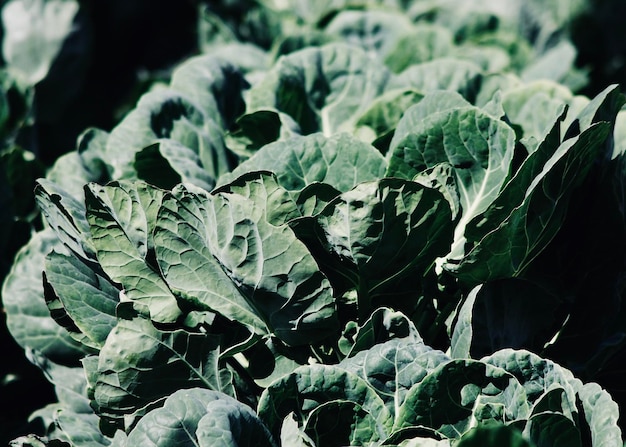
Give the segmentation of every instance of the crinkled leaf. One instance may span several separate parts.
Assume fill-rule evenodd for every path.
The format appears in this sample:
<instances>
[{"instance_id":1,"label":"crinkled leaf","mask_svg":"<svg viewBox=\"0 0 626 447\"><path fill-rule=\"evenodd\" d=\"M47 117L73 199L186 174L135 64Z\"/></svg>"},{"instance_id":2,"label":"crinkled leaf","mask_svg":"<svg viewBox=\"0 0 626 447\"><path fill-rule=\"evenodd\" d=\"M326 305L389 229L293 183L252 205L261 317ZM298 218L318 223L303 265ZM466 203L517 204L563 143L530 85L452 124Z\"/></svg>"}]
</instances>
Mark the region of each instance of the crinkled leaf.
<instances>
[{"instance_id":1,"label":"crinkled leaf","mask_svg":"<svg viewBox=\"0 0 626 447\"><path fill-rule=\"evenodd\" d=\"M448 437L455 438L469 430L473 424L493 421L502 422L528 417L529 410L524 389L512 375L504 370L485 363L471 360L453 360L437 367L407 393L404 402L397 415L394 428L398 429L409 426L422 425L433 428Z\"/></svg>"},{"instance_id":2,"label":"crinkled leaf","mask_svg":"<svg viewBox=\"0 0 626 447\"><path fill-rule=\"evenodd\" d=\"M154 404L181 388L201 387L230 394L234 394L228 371L222 370L219 364L219 337L200 333L192 333L182 330L167 331L157 329L150 320L138 316L132 312L120 319L117 326L112 330L98 356L97 373L92 384L94 405L101 416L122 427L125 416L131 415L149 404Z\"/></svg>"},{"instance_id":3,"label":"crinkled leaf","mask_svg":"<svg viewBox=\"0 0 626 447\"><path fill-rule=\"evenodd\" d=\"M281 186L290 191L298 191L315 182L326 183L343 192L347 191L359 183L377 179L383 176L386 166L384 158L375 148L343 132L329 137L318 134L296 137L283 141L279 141L265 146L249 159L243 162L228 175L220 179L221 185L247 172L265 170L273 172Z\"/></svg>"},{"instance_id":4,"label":"crinkled leaf","mask_svg":"<svg viewBox=\"0 0 626 447\"><path fill-rule=\"evenodd\" d=\"M481 359L482 362L496 366L505 370L516 377L525 390L528 403L532 404L536 401L548 390L555 387L561 388L565 391L566 403L569 407L568 412L574 411L576 400L574 385L574 377L571 372L550 360L542 358L537 355L526 350L515 350L507 348Z\"/></svg>"},{"instance_id":5,"label":"crinkled leaf","mask_svg":"<svg viewBox=\"0 0 626 447\"><path fill-rule=\"evenodd\" d=\"M375 391L385 403L391 414L396 416L412 387L424 379L431 372L440 365L451 360L444 353L426 346L422 341L409 338L395 338L374 346L340 362L338 366L359 376Z\"/></svg>"},{"instance_id":6,"label":"crinkled leaf","mask_svg":"<svg viewBox=\"0 0 626 447\"><path fill-rule=\"evenodd\" d=\"M122 285L126 295L129 299L147 304L153 320L160 322L174 322L181 314L176 299L155 267L149 263L149 254L153 248L152 232L156 222L156 214L164 192L143 183L113 183L106 186L88 184L85 188L87 216L91 229L93 243L97 250L98 261L103 269L112 280Z\"/></svg>"},{"instance_id":7,"label":"crinkled leaf","mask_svg":"<svg viewBox=\"0 0 626 447\"><path fill-rule=\"evenodd\" d=\"M38 351L53 360L62 363L70 363L83 355L84 351L82 346L71 337L64 328L58 325L51 317L43 297L42 273L45 266L45 256L54 249L62 249L55 234L50 229L34 234L29 242L17 252L12 266L2 286L2 304L6 313L6 322L10 333L20 346Z\"/></svg>"},{"instance_id":8,"label":"crinkled leaf","mask_svg":"<svg viewBox=\"0 0 626 447\"><path fill-rule=\"evenodd\" d=\"M118 322L115 314L116 306L119 301L119 291L108 279L78 258L53 251L46 257L45 268L45 279L54 293L52 297L46 294L46 301L53 317L61 324L66 323L70 334L82 343L94 348L98 348L102 346L111 330Z\"/></svg>"},{"instance_id":9,"label":"crinkled leaf","mask_svg":"<svg viewBox=\"0 0 626 447\"><path fill-rule=\"evenodd\" d=\"M449 93L439 92L426 97L419 103L408 110L402 119L390 147L387 175L411 178L422 171L444 162L449 163L454 169L462 213L455 231L455 241L450 258L462 256L464 227L472 218L485 210L497 196L508 175L513 154L515 136L513 131L508 125L474 106L459 107L462 100ZM435 105L438 98L444 99L441 106Z\"/></svg>"},{"instance_id":10,"label":"crinkled leaf","mask_svg":"<svg viewBox=\"0 0 626 447\"><path fill-rule=\"evenodd\" d=\"M447 267L466 283L474 284L488 280L517 276L542 251L558 231L562 224L572 194L576 187L582 183L593 162L604 147L604 142L610 131L610 125L606 123L599 123L586 130L578 137L566 140L548 161L539 175L535 177L526 191L515 192L522 202L509 201L504 208L494 209L499 216L491 215L490 224L498 223L498 227L474 243L465 257L456 265L449 263ZM509 188L516 188L513 183Z\"/></svg>"},{"instance_id":11,"label":"crinkled leaf","mask_svg":"<svg viewBox=\"0 0 626 447\"><path fill-rule=\"evenodd\" d=\"M321 132L328 136L344 131L352 131L358 119L374 99L384 91L389 77L388 70L376 63L360 48L341 43L303 49L280 58L266 77L251 88L247 102L249 112L261 109L274 108L291 116L298 124L304 134Z\"/></svg>"},{"instance_id":12,"label":"crinkled leaf","mask_svg":"<svg viewBox=\"0 0 626 447\"><path fill-rule=\"evenodd\" d=\"M381 439L385 439L393 422L391 415L383 401L367 383L356 375L337 366L319 364L303 366L274 382L262 393L258 406L258 415L276 437L280 432L280 424L286 416L294 412L300 421L305 421L313 410L324 403L339 400L358 404L363 411L372 416L376 423L373 429Z\"/></svg>"},{"instance_id":13,"label":"crinkled leaf","mask_svg":"<svg viewBox=\"0 0 626 447\"><path fill-rule=\"evenodd\" d=\"M159 211L154 234L157 261L168 285L191 309L210 310L221 314L231 320L240 322L253 331L261 335L269 333L264 320L238 290L236 285L221 267L209 247L209 225L215 220L209 216L213 212L212 201L209 197L182 190L178 190L177 197L169 196L165 198Z\"/></svg>"},{"instance_id":14,"label":"crinkled leaf","mask_svg":"<svg viewBox=\"0 0 626 447\"><path fill-rule=\"evenodd\" d=\"M374 10L348 10L339 11L325 28L325 33L337 37L343 42L360 47L367 53L382 60L386 60L388 56L398 45L400 38L413 30L413 24L407 16L396 11Z\"/></svg>"},{"instance_id":15,"label":"crinkled leaf","mask_svg":"<svg viewBox=\"0 0 626 447\"><path fill-rule=\"evenodd\" d=\"M596 383L590 382L578 387L578 395L581 401L585 419L591 433L591 439L593 447L608 447L621 444L622 440L622 434L620 426L618 425L619 411L619 407L613 400L608 392L603 389Z\"/></svg>"},{"instance_id":16,"label":"crinkled leaf","mask_svg":"<svg viewBox=\"0 0 626 447\"><path fill-rule=\"evenodd\" d=\"M276 446L269 433L250 408L229 396L219 392L198 388L177 390L167 398L162 408L154 409L141 419L130 433L126 442L127 446L138 445L151 447L184 446L194 447L223 446Z\"/></svg>"},{"instance_id":17,"label":"crinkled leaf","mask_svg":"<svg viewBox=\"0 0 626 447\"><path fill-rule=\"evenodd\" d=\"M378 305L387 305L391 291L398 297L404 293L416 293L426 271L433 265L436 258L448 252L452 239L453 225L448 203L438 191L424 187L417 183L400 179L386 178L376 182L362 183L333 201L315 218L321 232L320 245L337 259L359 293L359 312L367 315L371 312L370 303L379 300ZM395 306L402 306L399 301Z\"/></svg>"},{"instance_id":18,"label":"crinkled leaf","mask_svg":"<svg viewBox=\"0 0 626 447\"><path fill-rule=\"evenodd\" d=\"M233 193L222 192L210 197L183 192L179 200L171 199L166 201L161 211L155 237L157 243L157 258L168 283L183 296L230 319L242 322L259 334L273 333L288 344L308 343L323 337L337 326L332 289L306 248L286 225L275 225L271 205L277 196L282 204L284 195L279 189L268 190L263 183L253 182L245 192L248 197Z\"/></svg>"},{"instance_id":19,"label":"crinkled leaf","mask_svg":"<svg viewBox=\"0 0 626 447\"><path fill-rule=\"evenodd\" d=\"M223 129L192 102L180 93L170 89L157 89L143 95L136 106L111 132L107 141L106 151L107 163L112 167L112 175L114 179L136 178L133 162L137 152L161 139L172 139L192 149L198 156L209 176L216 178L221 174L230 170L230 162L223 138Z\"/></svg>"},{"instance_id":20,"label":"crinkled leaf","mask_svg":"<svg viewBox=\"0 0 626 447\"><path fill-rule=\"evenodd\" d=\"M211 53L190 58L178 66L172 74L170 85L172 89L182 92L194 101L204 113L223 128L228 129L242 113L245 107L242 97L242 91L249 86L239 69L229 62L211 52Z\"/></svg>"}]
</instances>

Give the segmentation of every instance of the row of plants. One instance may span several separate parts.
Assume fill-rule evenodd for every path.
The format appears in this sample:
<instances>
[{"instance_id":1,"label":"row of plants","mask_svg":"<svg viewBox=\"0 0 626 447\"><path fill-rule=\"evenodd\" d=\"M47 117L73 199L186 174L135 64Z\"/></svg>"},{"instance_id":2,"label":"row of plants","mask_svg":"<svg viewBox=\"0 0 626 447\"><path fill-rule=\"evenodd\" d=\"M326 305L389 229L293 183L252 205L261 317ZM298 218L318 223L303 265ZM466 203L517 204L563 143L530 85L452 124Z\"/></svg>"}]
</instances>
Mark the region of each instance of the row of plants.
<instances>
[{"instance_id":1,"label":"row of plants","mask_svg":"<svg viewBox=\"0 0 626 447\"><path fill-rule=\"evenodd\" d=\"M55 387L56 401L30 416L43 430L14 439L13 446L251 445L320 446L345 445L460 446L623 445L619 414L625 327L622 302L626 237L624 215L625 100L618 85L607 86L591 97L578 93L590 85L589 71L576 65L577 50L567 31L589 4L514 2L507 8L484 2L437 1L303 2L270 1L199 4L198 55L183 60L167 73L151 78L135 105L109 130L92 126L81 133L75 148L44 169L22 148L12 146L16 167L35 166L36 186L27 213L15 213L31 238L17 253L1 292L10 334ZM26 121L7 108L7 141L14 145ZM5 88L7 104L25 104L22 83Z\"/></svg>"}]
</instances>

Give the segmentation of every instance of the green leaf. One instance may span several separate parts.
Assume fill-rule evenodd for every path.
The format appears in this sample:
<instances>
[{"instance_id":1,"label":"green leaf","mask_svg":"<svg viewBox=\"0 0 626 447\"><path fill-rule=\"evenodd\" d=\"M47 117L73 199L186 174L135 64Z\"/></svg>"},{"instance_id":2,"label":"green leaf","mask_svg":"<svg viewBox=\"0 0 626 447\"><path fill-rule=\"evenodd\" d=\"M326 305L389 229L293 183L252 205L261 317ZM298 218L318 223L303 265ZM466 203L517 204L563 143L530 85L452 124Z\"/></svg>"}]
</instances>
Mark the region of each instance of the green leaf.
<instances>
[{"instance_id":1,"label":"green leaf","mask_svg":"<svg viewBox=\"0 0 626 447\"><path fill-rule=\"evenodd\" d=\"M348 191L359 183L379 179L384 173L386 166L384 158L375 148L344 133L340 133L329 137L317 134L280 141L265 146L249 159L243 162L228 175L221 178L219 182L222 185L248 172L263 170L271 171L275 174L280 185L290 191L298 191L315 182L326 183L343 192Z\"/></svg>"},{"instance_id":2,"label":"green leaf","mask_svg":"<svg viewBox=\"0 0 626 447\"><path fill-rule=\"evenodd\" d=\"M489 356L481 358L482 362L504 369L511 374L516 377L525 390L528 403L532 404L539 400L546 391L556 387L564 390L565 394L564 406L561 412L572 414L575 410L576 401L574 376L571 372L550 360L542 358L537 355L526 350L515 350L507 348L500 350Z\"/></svg>"},{"instance_id":3,"label":"green leaf","mask_svg":"<svg viewBox=\"0 0 626 447\"><path fill-rule=\"evenodd\" d=\"M214 178L230 170L230 161L224 143L224 129L197 107L193 100L172 89L157 89L143 95L136 106L111 132L107 141L106 152L107 163L111 166L113 179L131 179L137 177L133 163L137 152L161 139L172 139L190 148L197 154L208 175Z\"/></svg>"},{"instance_id":4,"label":"green leaf","mask_svg":"<svg viewBox=\"0 0 626 447\"><path fill-rule=\"evenodd\" d=\"M527 150L532 151L536 148L528 142L531 137L538 142L543 141L553 127L553 123L561 117L564 107L572 100L573 96L570 90L558 83L542 80L527 84L523 84L518 87L505 91L502 96L502 104L508 120L515 126L520 126L522 141L527 142Z\"/></svg>"},{"instance_id":5,"label":"green leaf","mask_svg":"<svg viewBox=\"0 0 626 447\"><path fill-rule=\"evenodd\" d=\"M159 330L148 320L131 312L122 317L107 339L98 356L97 373L94 377L95 382L91 384L95 408L101 416L119 426L129 428L123 421L148 405L155 405L162 399L181 388L201 387L230 394L234 393L228 373L219 366L219 337L200 333L192 333L181 330Z\"/></svg>"},{"instance_id":6,"label":"green leaf","mask_svg":"<svg viewBox=\"0 0 626 447\"><path fill-rule=\"evenodd\" d=\"M89 224L85 216L85 206L69 193L55 184L45 179L39 179L34 192L37 203L49 226L53 229L61 243L78 256L86 260L96 260L96 250L93 244Z\"/></svg>"},{"instance_id":7,"label":"green leaf","mask_svg":"<svg viewBox=\"0 0 626 447\"><path fill-rule=\"evenodd\" d=\"M387 88L412 88L425 94L432 93L439 90L445 90L459 93L470 102L473 102L479 89L482 76L482 69L475 63L458 59L444 57L438 59L410 66L394 77Z\"/></svg>"},{"instance_id":8,"label":"green leaf","mask_svg":"<svg viewBox=\"0 0 626 447\"><path fill-rule=\"evenodd\" d=\"M219 313L228 319L242 323L252 331L261 335L268 334L268 329L265 322L251 303L247 302L231 279L221 267L209 247L209 235L206 231L215 220L209 216L213 211L212 199L208 195L196 194L179 188L176 196L166 196L158 213L154 234L157 261L168 285L185 304L193 309L210 310Z\"/></svg>"},{"instance_id":9,"label":"green leaf","mask_svg":"<svg viewBox=\"0 0 626 447\"><path fill-rule=\"evenodd\" d=\"M324 31L331 36L335 36L343 42L360 47L367 53L382 60L386 60L391 52L396 49L402 36L411 32L414 27L411 21L406 15L396 11L374 10L348 10L339 11L326 27Z\"/></svg>"},{"instance_id":10,"label":"green leaf","mask_svg":"<svg viewBox=\"0 0 626 447\"><path fill-rule=\"evenodd\" d=\"M337 366L319 364L303 366L276 381L263 391L258 406L259 417L263 420L272 433L276 436L280 433L280 425L284 418L292 412L296 414L300 420L306 420L310 412L324 403L338 400L357 404L356 411L364 411L371 416L376 423L373 429L380 439L385 439L392 423L391 416L383 401L367 383L356 375Z\"/></svg>"},{"instance_id":11,"label":"green leaf","mask_svg":"<svg viewBox=\"0 0 626 447\"><path fill-rule=\"evenodd\" d=\"M369 316L374 307L390 304L389 299L393 299L394 307L402 305L400 297L418 293L420 285L426 272L433 266L436 258L448 252L452 239L453 225L448 203L438 191L424 187L417 183L400 179L386 178L376 182L362 183L333 201L315 218L320 230L319 242L324 250L336 258L359 294L359 315Z\"/></svg>"},{"instance_id":12,"label":"green leaf","mask_svg":"<svg viewBox=\"0 0 626 447\"><path fill-rule=\"evenodd\" d=\"M621 444L622 440L622 434L621 429L618 423L619 413L618 405L614 402L609 393L603 389L596 383L590 382L578 387L578 395L582 403L582 407L585 419L591 433L591 440L593 446L607 447Z\"/></svg>"},{"instance_id":13,"label":"green leaf","mask_svg":"<svg viewBox=\"0 0 626 447\"><path fill-rule=\"evenodd\" d=\"M328 136L344 131L349 132L353 130L358 119L374 99L384 91L390 74L385 68L372 62L369 56L359 48L341 43L303 49L280 58L263 80L254 85L249 92L247 103L248 111L263 109L276 109L289 115L297 122L304 134L320 132Z\"/></svg>"},{"instance_id":14,"label":"green leaf","mask_svg":"<svg viewBox=\"0 0 626 447\"><path fill-rule=\"evenodd\" d=\"M462 213L455 231L455 240L450 257L455 258L462 255L464 227L471 219L485 210L497 196L508 175L513 154L515 136L513 130L502 121L473 106L462 106L464 100L449 92L438 92L426 96L421 102L407 110L399 125L391 144L388 156L389 166L386 175L412 178L417 174L440 163L449 163L454 169Z\"/></svg>"},{"instance_id":15,"label":"green leaf","mask_svg":"<svg viewBox=\"0 0 626 447\"><path fill-rule=\"evenodd\" d=\"M385 403L391 414L397 416L409 392L414 385L421 382L428 374L441 364L451 360L444 353L426 346L422 341L409 338L395 338L374 346L340 362L338 366L362 378L380 397Z\"/></svg>"},{"instance_id":16,"label":"green leaf","mask_svg":"<svg viewBox=\"0 0 626 447\"><path fill-rule=\"evenodd\" d=\"M543 167L542 171L532 181L527 190L516 189L515 178L507 186L503 194L512 195L518 200L502 201L506 206L492 208L493 213L488 220L488 225L497 227L480 239L475 239L475 235L471 232L473 245L458 265L450 263L446 266L465 283L475 284L489 280L518 276L528 265L546 246L558 231L562 224L572 194L576 187L582 183L590 169L593 162L604 147L604 142L610 131L610 125L606 123L599 123L584 131L580 136L565 141Z\"/></svg>"},{"instance_id":17,"label":"green leaf","mask_svg":"<svg viewBox=\"0 0 626 447\"><path fill-rule=\"evenodd\" d=\"M152 232L156 221L156 214L164 193L162 191L141 183L113 183L107 186L89 184L85 186L87 217L91 230L93 243L97 250L98 261L103 269L112 280L122 285L125 295L131 300L147 304L152 318L159 322L174 322L181 314L176 299L155 267L149 263L149 254L153 248Z\"/></svg>"},{"instance_id":18,"label":"green leaf","mask_svg":"<svg viewBox=\"0 0 626 447\"><path fill-rule=\"evenodd\" d=\"M197 151L174 140L163 139L136 152L134 166L137 172L137 177L151 184L164 189L171 189L179 183L186 183L210 191L215 186L215 180L204 167Z\"/></svg>"},{"instance_id":19,"label":"green leaf","mask_svg":"<svg viewBox=\"0 0 626 447\"><path fill-rule=\"evenodd\" d=\"M357 134L361 136L365 132L363 128L369 128L373 134L369 139L372 141L382 138L393 132L405 111L411 106L419 102L425 95L412 88L388 90L373 101L369 108L360 116L357 125Z\"/></svg>"},{"instance_id":20,"label":"green leaf","mask_svg":"<svg viewBox=\"0 0 626 447\"><path fill-rule=\"evenodd\" d=\"M233 193L220 192L212 197L183 192L178 200L173 198L166 200L160 213L155 236L157 243L157 259L168 283L186 299L207 310L218 312L227 318L244 324L260 335L272 333L288 344L307 344L324 337L337 327L332 289L306 248L287 225L275 225L271 206L276 197L284 204L280 190L267 190L264 185L252 182L257 186L245 190L248 197Z\"/></svg>"},{"instance_id":21,"label":"green leaf","mask_svg":"<svg viewBox=\"0 0 626 447\"><path fill-rule=\"evenodd\" d=\"M501 423L528 417L529 410L524 389L512 375L505 370L481 362L470 360L453 360L437 367L407 393L403 404L398 412L394 426L395 430L405 427L424 425L432 428L450 438L457 438L471 428L473 424L479 424L494 421Z\"/></svg>"},{"instance_id":22,"label":"green leaf","mask_svg":"<svg viewBox=\"0 0 626 447\"><path fill-rule=\"evenodd\" d=\"M247 446L271 447L276 445L268 431L250 408L229 396L219 392L196 388L175 391L166 399L162 408L153 410L143 417L129 434L126 445L165 447L173 445L194 447Z\"/></svg>"},{"instance_id":23,"label":"green leaf","mask_svg":"<svg viewBox=\"0 0 626 447\"><path fill-rule=\"evenodd\" d=\"M2 302L6 315L6 322L10 333L20 346L38 351L47 357L59 363L71 363L84 355L84 348L70 336L65 329L57 324L51 317L43 297L44 293L41 276L45 265L45 256L54 249L62 249L55 234L50 229L34 234L29 242L17 252L13 265L2 286Z\"/></svg>"},{"instance_id":24,"label":"green leaf","mask_svg":"<svg viewBox=\"0 0 626 447\"><path fill-rule=\"evenodd\" d=\"M82 343L93 348L100 348L104 343L110 331L117 323L115 312L119 297L119 290L104 277L102 272L96 271L78 258L53 251L46 257L45 270L45 279L54 293L54 296L46 296L47 303L52 315L61 325L64 319L68 318L70 327L66 327L72 336Z\"/></svg>"},{"instance_id":25,"label":"green leaf","mask_svg":"<svg viewBox=\"0 0 626 447\"><path fill-rule=\"evenodd\" d=\"M424 22L419 22L414 24L413 29L399 38L393 49L386 54L385 59L385 64L395 73L399 73L411 66L427 62L448 56L454 48L453 37L452 33L446 28L441 26Z\"/></svg>"},{"instance_id":26,"label":"green leaf","mask_svg":"<svg viewBox=\"0 0 626 447\"><path fill-rule=\"evenodd\" d=\"M242 96L242 91L249 86L239 68L212 52L208 54L192 57L176 67L172 74L170 87L192 99L205 114L224 129L228 129L243 112L245 107Z\"/></svg>"}]
</instances>

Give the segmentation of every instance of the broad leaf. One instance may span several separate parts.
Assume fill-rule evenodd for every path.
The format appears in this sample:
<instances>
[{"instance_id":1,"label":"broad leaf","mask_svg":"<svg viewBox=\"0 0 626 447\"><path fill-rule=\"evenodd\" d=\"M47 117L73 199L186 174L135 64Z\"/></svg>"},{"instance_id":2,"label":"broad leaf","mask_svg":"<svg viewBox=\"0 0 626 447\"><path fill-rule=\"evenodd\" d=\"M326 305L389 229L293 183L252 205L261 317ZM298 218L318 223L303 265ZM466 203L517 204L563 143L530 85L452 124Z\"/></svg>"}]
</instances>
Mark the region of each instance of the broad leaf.
<instances>
[{"instance_id":1,"label":"broad leaf","mask_svg":"<svg viewBox=\"0 0 626 447\"><path fill-rule=\"evenodd\" d=\"M117 322L115 314L116 307L119 300L119 290L104 277L102 272L97 272L77 258L53 251L46 258L44 284L49 287L45 294L47 304L52 316L58 323L66 328L73 337L85 345L94 348L100 348L104 343L108 334Z\"/></svg>"},{"instance_id":2,"label":"broad leaf","mask_svg":"<svg viewBox=\"0 0 626 447\"><path fill-rule=\"evenodd\" d=\"M268 431L250 408L225 394L200 388L193 388L174 392L166 399L163 407L149 412L130 433L126 442L127 446L138 445L152 447L182 446L197 447L208 447L248 446L271 447L276 445Z\"/></svg>"},{"instance_id":3,"label":"broad leaf","mask_svg":"<svg viewBox=\"0 0 626 447\"><path fill-rule=\"evenodd\" d=\"M506 206L492 209L489 225L498 224L497 228L480 239L472 238L473 246L457 266L449 262L448 268L467 284L476 284L483 281L516 276L520 274L528 265L546 246L558 231L561 226L567 210L569 201L575 188L582 183L593 162L604 147L604 142L610 131L609 123L599 123L586 130L578 137L566 140L548 161L539 175L533 179L527 190L518 190L513 180L502 193L516 198L502 203Z\"/></svg>"},{"instance_id":4,"label":"broad leaf","mask_svg":"<svg viewBox=\"0 0 626 447\"><path fill-rule=\"evenodd\" d=\"M340 133L329 137L317 134L302 137L300 136L266 145L253 156L239 165L231 174L222 177L219 183L222 185L248 172L262 170L270 171L275 174L280 185L290 191L298 191L315 182L326 183L343 192L350 190L359 183L378 179L383 176L386 166L384 158L375 148L344 133Z\"/></svg>"},{"instance_id":5,"label":"broad leaf","mask_svg":"<svg viewBox=\"0 0 626 447\"><path fill-rule=\"evenodd\" d=\"M455 241L450 257L454 258L463 255L463 237L465 225L475 216L484 211L497 196L507 177L513 155L515 133L509 126L485 112L472 106L462 106L463 100L448 92L438 92L424 98L421 102L407 110L399 125L390 147L387 175L411 178L422 171L444 162L453 166L460 198L461 218L455 229Z\"/></svg>"},{"instance_id":6,"label":"broad leaf","mask_svg":"<svg viewBox=\"0 0 626 447\"><path fill-rule=\"evenodd\" d=\"M42 273L45 266L45 256L54 249L62 250L56 235L50 229L34 234L28 244L18 251L11 269L2 285L2 303L7 316L6 323L11 334L21 347L37 350L53 360L62 363L70 363L81 357L84 352L83 347L70 336L65 329L57 324L51 317L43 297Z\"/></svg>"},{"instance_id":7,"label":"broad leaf","mask_svg":"<svg viewBox=\"0 0 626 447\"><path fill-rule=\"evenodd\" d=\"M163 196L162 191L141 183L114 183L107 186L89 184L85 188L87 215L91 230L93 243L97 250L98 262L112 280L122 285L126 296L131 300L147 304L152 318L159 322L174 322L181 314L176 299L155 267L149 262L150 254L153 249L152 233L155 223L157 211Z\"/></svg>"},{"instance_id":8,"label":"broad leaf","mask_svg":"<svg viewBox=\"0 0 626 447\"><path fill-rule=\"evenodd\" d=\"M356 122L372 101L384 91L390 74L385 68L378 65L360 48L343 44L330 44L322 47L307 48L280 58L266 77L251 88L247 103L249 112L261 109L276 109L290 115L299 125L304 134L320 132L328 136L344 131L349 132L354 129Z\"/></svg>"},{"instance_id":9,"label":"broad leaf","mask_svg":"<svg viewBox=\"0 0 626 447\"><path fill-rule=\"evenodd\" d=\"M227 318L244 324L260 335L272 333L289 344L309 343L327 336L325 331L336 329L334 302L330 285L306 248L287 225L273 224L271 203L277 196L260 184L260 188L252 187L246 190L248 197L233 193L221 192L212 197L183 192L178 199L172 198L166 200L160 212L155 235L157 259L169 285L186 300L204 309L218 312Z\"/></svg>"},{"instance_id":10,"label":"broad leaf","mask_svg":"<svg viewBox=\"0 0 626 447\"><path fill-rule=\"evenodd\" d=\"M448 203L439 192L410 181L387 178L379 181L362 183L331 202L315 218L319 231L319 245L332 256L359 296L359 314L363 317L370 314L372 307L391 304L387 301L391 292L395 295L394 306L403 306L402 297L417 294L424 275L434 264L436 258L448 252L452 239L453 225Z\"/></svg>"},{"instance_id":11,"label":"broad leaf","mask_svg":"<svg viewBox=\"0 0 626 447\"><path fill-rule=\"evenodd\" d=\"M400 429L404 427L424 425L432 428L450 438L456 438L470 429L472 425L494 421L502 423L528 417L529 410L524 389L512 375L503 369L480 362L469 360L452 360L436 368L408 392L396 418L394 429Z\"/></svg>"},{"instance_id":12,"label":"broad leaf","mask_svg":"<svg viewBox=\"0 0 626 447\"><path fill-rule=\"evenodd\" d=\"M162 399L179 389L197 387L233 394L233 389L228 372L219 366L219 340L217 336L199 333L192 333L182 330L158 330L151 321L140 316L129 309L125 309L118 323L111 332L98 356L97 370L90 384L92 389L94 405L100 415L117 425L128 428L128 422L124 423L124 417L132 415L148 405L155 405Z\"/></svg>"}]
</instances>

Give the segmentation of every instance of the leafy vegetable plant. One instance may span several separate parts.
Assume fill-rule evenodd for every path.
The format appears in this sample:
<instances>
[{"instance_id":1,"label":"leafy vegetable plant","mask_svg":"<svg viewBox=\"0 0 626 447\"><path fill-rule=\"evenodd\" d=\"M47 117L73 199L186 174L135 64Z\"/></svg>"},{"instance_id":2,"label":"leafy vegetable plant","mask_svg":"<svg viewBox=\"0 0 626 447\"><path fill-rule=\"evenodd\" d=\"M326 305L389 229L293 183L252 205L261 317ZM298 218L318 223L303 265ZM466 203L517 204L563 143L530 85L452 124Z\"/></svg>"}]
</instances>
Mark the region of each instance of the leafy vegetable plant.
<instances>
[{"instance_id":1,"label":"leafy vegetable plant","mask_svg":"<svg viewBox=\"0 0 626 447\"><path fill-rule=\"evenodd\" d=\"M33 414L47 429L13 440L13 445L131 446L136 445L397 446L623 446L618 406L602 373L616 369L624 352L623 281L625 262L623 94L612 84L591 99L574 93L586 77L573 63L571 43L547 26L513 35L506 30L534 11L525 3L515 15L473 1L465 18L452 2L366 2L359 8L339 2L293 2L293 10L270 0L251 8L266 30L254 44L239 41L252 22L207 7L204 52L176 66L167 82L155 83L112 130L85 129L75 150L63 156L38 180L33 196L46 223L18 253L1 291L12 336L55 386L58 402Z\"/></svg>"}]
</instances>

